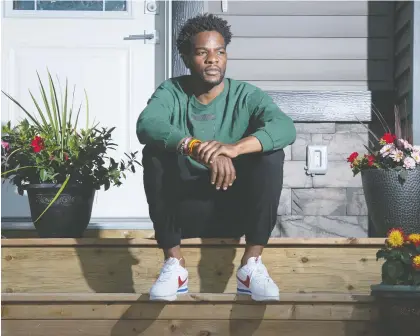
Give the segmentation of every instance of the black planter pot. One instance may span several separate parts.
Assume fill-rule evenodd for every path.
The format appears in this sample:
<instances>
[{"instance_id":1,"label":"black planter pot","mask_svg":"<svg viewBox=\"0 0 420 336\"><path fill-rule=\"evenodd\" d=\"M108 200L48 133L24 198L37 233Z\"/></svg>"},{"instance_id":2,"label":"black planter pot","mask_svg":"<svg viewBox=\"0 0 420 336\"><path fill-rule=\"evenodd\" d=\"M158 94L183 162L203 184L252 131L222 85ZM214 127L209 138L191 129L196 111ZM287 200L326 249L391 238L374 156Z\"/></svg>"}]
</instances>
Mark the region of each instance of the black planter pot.
<instances>
[{"instance_id":1,"label":"black planter pot","mask_svg":"<svg viewBox=\"0 0 420 336\"><path fill-rule=\"evenodd\" d=\"M420 286L386 285L373 285L371 288L371 293L375 298L376 305L379 313L378 335L384 336L409 335L416 335L420 329Z\"/></svg>"},{"instance_id":2,"label":"black planter pot","mask_svg":"<svg viewBox=\"0 0 420 336\"><path fill-rule=\"evenodd\" d=\"M66 186L58 198L36 223L35 221L47 207L50 202L54 198L61 186L54 184L31 184L24 187L28 195L32 221L38 233L41 238L80 238L85 230L90 221L95 190L94 188L89 188L79 185Z\"/></svg>"},{"instance_id":3,"label":"black planter pot","mask_svg":"<svg viewBox=\"0 0 420 336\"><path fill-rule=\"evenodd\" d=\"M361 172L364 193L369 215L377 235L383 237L385 236L390 228L401 227L407 234L420 232L420 169L409 170L407 178L405 182L401 183L398 176L398 172L392 170L374 169L369 169Z\"/></svg>"}]
</instances>

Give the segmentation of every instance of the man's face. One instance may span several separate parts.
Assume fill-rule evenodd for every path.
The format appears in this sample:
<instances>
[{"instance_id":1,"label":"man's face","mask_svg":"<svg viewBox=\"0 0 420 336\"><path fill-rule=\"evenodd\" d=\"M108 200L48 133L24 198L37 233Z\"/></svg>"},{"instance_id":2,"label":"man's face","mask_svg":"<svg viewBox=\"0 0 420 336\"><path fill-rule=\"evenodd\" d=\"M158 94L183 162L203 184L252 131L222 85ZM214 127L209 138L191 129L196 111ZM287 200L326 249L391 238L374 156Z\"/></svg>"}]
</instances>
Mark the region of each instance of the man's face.
<instances>
[{"instance_id":1,"label":"man's face","mask_svg":"<svg viewBox=\"0 0 420 336\"><path fill-rule=\"evenodd\" d=\"M187 66L190 70L192 75L196 76L206 83L213 85L219 85L223 80L225 75L227 59L227 55L223 36L219 33L215 31L205 31L197 34L193 40L193 43L191 53L187 58Z\"/></svg>"}]
</instances>

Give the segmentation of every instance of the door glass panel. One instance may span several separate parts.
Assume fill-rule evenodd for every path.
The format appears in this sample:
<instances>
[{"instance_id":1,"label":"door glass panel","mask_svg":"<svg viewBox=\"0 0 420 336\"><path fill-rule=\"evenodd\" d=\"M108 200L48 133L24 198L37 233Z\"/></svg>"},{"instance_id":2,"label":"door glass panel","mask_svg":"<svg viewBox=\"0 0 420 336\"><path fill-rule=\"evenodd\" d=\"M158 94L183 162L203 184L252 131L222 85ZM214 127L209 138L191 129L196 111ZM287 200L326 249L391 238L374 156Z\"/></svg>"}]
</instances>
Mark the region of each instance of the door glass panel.
<instances>
[{"instance_id":1,"label":"door glass panel","mask_svg":"<svg viewBox=\"0 0 420 336\"><path fill-rule=\"evenodd\" d=\"M33 1L15 1L17 0L13 1L13 9L16 10L34 10L35 8L35 2Z\"/></svg>"},{"instance_id":2,"label":"door glass panel","mask_svg":"<svg viewBox=\"0 0 420 336\"><path fill-rule=\"evenodd\" d=\"M28 10L61 11L127 11L127 0L98 0L84 1L52 0L48 1L42 0L13 0L13 10Z\"/></svg>"}]
</instances>

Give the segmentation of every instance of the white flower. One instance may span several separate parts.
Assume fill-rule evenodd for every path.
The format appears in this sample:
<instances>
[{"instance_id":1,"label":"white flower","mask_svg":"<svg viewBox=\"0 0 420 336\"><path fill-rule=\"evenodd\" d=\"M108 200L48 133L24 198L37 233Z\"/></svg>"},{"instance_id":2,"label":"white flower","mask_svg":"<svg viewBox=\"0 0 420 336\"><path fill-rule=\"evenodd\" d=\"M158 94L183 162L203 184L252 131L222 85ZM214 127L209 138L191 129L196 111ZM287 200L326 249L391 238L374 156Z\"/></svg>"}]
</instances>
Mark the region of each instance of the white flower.
<instances>
[{"instance_id":1,"label":"white flower","mask_svg":"<svg viewBox=\"0 0 420 336\"><path fill-rule=\"evenodd\" d=\"M411 155L411 156L415 161L418 164L420 164L420 151L413 151Z\"/></svg>"},{"instance_id":2,"label":"white flower","mask_svg":"<svg viewBox=\"0 0 420 336\"><path fill-rule=\"evenodd\" d=\"M409 157L408 157L404 160L404 164L403 167L407 169L411 169L415 168L416 164L415 160L413 158Z\"/></svg>"},{"instance_id":3,"label":"white flower","mask_svg":"<svg viewBox=\"0 0 420 336\"><path fill-rule=\"evenodd\" d=\"M403 145L404 149L408 150L412 150L413 148L413 147L408 141L403 139L399 139L399 141L398 139L399 143Z\"/></svg>"},{"instance_id":4,"label":"white flower","mask_svg":"<svg viewBox=\"0 0 420 336\"><path fill-rule=\"evenodd\" d=\"M404 153L400 150L396 149L396 150L391 151L390 157L396 162L400 162L403 158L404 157Z\"/></svg>"},{"instance_id":5,"label":"white flower","mask_svg":"<svg viewBox=\"0 0 420 336\"><path fill-rule=\"evenodd\" d=\"M388 145L384 145L380 151L380 153L383 157L387 157L395 148L394 144L386 144Z\"/></svg>"}]
</instances>

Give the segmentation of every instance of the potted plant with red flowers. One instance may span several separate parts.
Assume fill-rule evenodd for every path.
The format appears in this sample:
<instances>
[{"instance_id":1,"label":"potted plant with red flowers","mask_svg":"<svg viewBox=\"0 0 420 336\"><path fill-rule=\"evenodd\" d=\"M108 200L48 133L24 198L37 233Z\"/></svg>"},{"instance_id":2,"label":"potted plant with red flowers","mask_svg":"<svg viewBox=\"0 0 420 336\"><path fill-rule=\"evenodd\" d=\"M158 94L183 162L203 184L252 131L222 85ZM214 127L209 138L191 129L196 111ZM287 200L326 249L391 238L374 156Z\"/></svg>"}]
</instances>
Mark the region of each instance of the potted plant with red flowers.
<instances>
[{"instance_id":1,"label":"potted plant with red flowers","mask_svg":"<svg viewBox=\"0 0 420 336\"><path fill-rule=\"evenodd\" d=\"M369 215L377 234L384 237L391 228L395 226L402 227L406 233L413 233L420 232L420 147L413 146L403 135L398 120L401 119L396 111L396 118L395 135L382 120L386 132L379 139L375 134L371 133L376 142L372 142L371 148L365 147L369 152L362 155L356 152L352 153L347 159L355 176L361 172L362 183Z\"/></svg>"},{"instance_id":2,"label":"potted plant with red flowers","mask_svg":"<svg viewBox=\"0 0 420 336\"><path fill-rule=\"evenodd\" d=\"M112 186L120 186L127 171L135 173L135 165L140 165L136 158L137 152L126 154L127 159L117 162L109 155L109 151L115 150L117 145L112 141L112 133L115 128L99 127L99 123L90 125L88 98L85 91L86 103L85 107L86 123L84 128L78 128L79 120L82 104L75 110L74 105L74 96L69 100L67 79L63 95L57 96L57 87L48 71L49 95L38 73L42 103L38 102L30 92L37 114L31 113L7 93L3 92L8 98L23 110L27 118L14 125L10 121L2 127L2 174L3 182L7 180L16 186L21 196L26 191L28 196L32 220L40 237L81 237L90 220L95 191L103 187L107 190Z\"/></svg>"},{"instance_id":3,"label":"potted plant with red flowers","mask_svg":"<svg viewBox=\"0 0 420 336\"><path fill-rule=\"evenodd\" d=\"M384 259L385 261L382 266L382 283L371 286L372 294L376 299L379 312L380 324L380 335L414 335L416 330L420 330L420 233L412 233L407 236L401 228L392 228L388 233L384 246L377 253L377 260Z\"/></svg>"}]
</instances>

